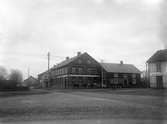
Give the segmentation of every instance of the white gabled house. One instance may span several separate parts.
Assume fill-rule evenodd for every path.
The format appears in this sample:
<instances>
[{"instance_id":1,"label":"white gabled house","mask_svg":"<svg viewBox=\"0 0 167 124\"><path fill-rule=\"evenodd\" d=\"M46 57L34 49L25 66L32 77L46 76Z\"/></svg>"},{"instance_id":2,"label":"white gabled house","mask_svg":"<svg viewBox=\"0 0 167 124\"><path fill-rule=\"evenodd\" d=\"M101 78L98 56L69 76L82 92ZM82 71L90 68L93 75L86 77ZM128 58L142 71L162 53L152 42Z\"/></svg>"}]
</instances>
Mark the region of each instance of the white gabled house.
<instances>
[{"instance_id":1,"label":"white gabled house","mask_svg":"<svg viewBox=\"0 0 167 124\"><path fill-rule=\"evenodd\" d=\"M165 50L160 50L156 52L153 56L151 56L147 62L147 70L148 78L150 85L151 88L167 88L167 49L163 49Z\"/></svg>"}]
</instances>

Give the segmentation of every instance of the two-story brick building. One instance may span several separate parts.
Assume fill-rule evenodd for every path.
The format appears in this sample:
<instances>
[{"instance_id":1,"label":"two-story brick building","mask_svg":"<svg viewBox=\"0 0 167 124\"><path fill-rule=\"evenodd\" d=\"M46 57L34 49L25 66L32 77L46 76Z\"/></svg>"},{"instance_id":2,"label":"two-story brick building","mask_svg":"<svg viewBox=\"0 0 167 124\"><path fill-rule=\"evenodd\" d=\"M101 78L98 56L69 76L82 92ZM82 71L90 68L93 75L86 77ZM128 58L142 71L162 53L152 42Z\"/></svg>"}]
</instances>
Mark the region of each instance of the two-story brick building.
<instances>
[{"instance_id":1,"label":"two-story brick building","mask_svg":"<svg viewBox=\"0 0 167 124\"><path fill-rule=\"evenodd\" d=\"M148 80L150 83L150 87L153 88L167 88L167 49L163 49L165 50L161 50L157 51L154 55L153 53L153 57L152 55L147 62L147 72Z\"/></svg>"},{"instance_id":2,"label":"two-story brick building","mask_svg":"<svg viewBox=\"0 0 167 124\"><path fill-rule=\"evenodd\" d=\"M44 75L39 75L39 78L40 82L45 83L46 83L44 86L53 86L56 88L83 88L100 87L100 73L101 71L100 64L94 59L89 55L86 53L81 54L79 51L77 54L77 56L71 58L67 57L66 56L66 60L56 65L50 69L50 71L44 73ZM49 76L50 80L50 81L47 80ZM50 84L48 84L49 81ZM44 78L45 77L47 78Z\"/></svg>"}]
</instances>

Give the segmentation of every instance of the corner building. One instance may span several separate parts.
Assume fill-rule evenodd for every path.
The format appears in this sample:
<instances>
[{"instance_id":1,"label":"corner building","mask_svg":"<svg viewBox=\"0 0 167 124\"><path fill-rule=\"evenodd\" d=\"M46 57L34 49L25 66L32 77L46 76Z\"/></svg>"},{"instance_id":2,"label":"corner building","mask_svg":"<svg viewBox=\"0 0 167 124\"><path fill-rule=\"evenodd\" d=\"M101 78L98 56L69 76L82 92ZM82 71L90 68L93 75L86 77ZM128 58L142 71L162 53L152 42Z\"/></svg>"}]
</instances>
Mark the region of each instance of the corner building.
<instances>
[{"instance_id":1,"label":"corner building","mask_svg":"<svg viewBox=\"0 0 167 124\"><path fill-rule=\"evenodd\" d=\"M56 88L96 88L101 87L100 77L101 73L101 68L99 63L88 54L86 53L81 54L79 51L76 56L72 58L66 57L66 60L57 65L50 69L53 71L50 71L50 85Z\"/></svg>"}]
</instances>

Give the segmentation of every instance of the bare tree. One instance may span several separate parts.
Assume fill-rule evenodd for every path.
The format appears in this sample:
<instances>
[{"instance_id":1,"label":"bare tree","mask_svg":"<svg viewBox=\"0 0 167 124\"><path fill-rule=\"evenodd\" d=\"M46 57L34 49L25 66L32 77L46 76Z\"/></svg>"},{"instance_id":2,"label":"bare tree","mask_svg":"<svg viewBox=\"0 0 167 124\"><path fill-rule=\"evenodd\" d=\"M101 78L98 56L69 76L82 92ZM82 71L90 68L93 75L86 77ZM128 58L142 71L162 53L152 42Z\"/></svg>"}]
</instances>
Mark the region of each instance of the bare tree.
<instances>
[{"instance_id":1,"label":"bare tree","mask_svg":"<svg viewBox=\"0 0 167 124\"><path fill-rule=\"evenodd\" d=\"M0 80L6 80L8 75L7 71L4 67L0 66Z\"/></svg>"},{"instance_id":2,"label":"bare tree","mask_svg":"<svg viewBox=\"0 0 167 124\"><path fill-rule=\"evenodd\" d=\"M13 80L12 81L21 83L23 79L22 72L18 70L13 69L13 71L12 69L9 75L9 80Z\"/></svg>"}]
</instances>

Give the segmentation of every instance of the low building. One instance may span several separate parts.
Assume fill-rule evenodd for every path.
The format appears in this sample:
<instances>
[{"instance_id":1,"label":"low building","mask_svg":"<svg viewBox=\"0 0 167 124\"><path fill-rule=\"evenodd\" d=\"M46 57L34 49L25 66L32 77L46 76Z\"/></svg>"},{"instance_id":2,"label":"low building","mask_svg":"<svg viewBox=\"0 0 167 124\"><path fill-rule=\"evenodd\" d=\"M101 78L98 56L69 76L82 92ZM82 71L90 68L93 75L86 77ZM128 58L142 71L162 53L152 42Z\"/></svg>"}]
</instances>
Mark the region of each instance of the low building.
<instances>
[{"instance_id":1,"label":"low building","mask_svg":"<svg viewBox=\"0 0 167 124\"><path fill-rule=\"evenodd\" d=\"M139 69L137 69L134 65L128 64L123 64L122 60L120 63L121 64L111 63L101 63L102 69L102 76L103 82L102 80L103 86L103 87L112 88L124 88L137 87L141 87L141 80L140 73L141 73Z\"/></svg>"},{"instance_id":2,"label":"low building","mask_svg":"<svg viewBox=\"0 0 167 124\"><path fill-rule=\"evenodd\" d=\"M150 85L151 88L167 88L167 49L163 49L165 50L160 50L156 52L156 53L151 56L147 62L147 72L148 78Z\"/></svg>"},{"instance_id":3,"label":"low building","mask_svg":"<svg viewBox=\"0 0 167 124\"><path fill-rule=\"evenodd\" d=\"M23 81L23 86L29 87L32 88L40 88L40 84L38 80L32 76L29 77Z\"/></svg>"}]
</instances>

